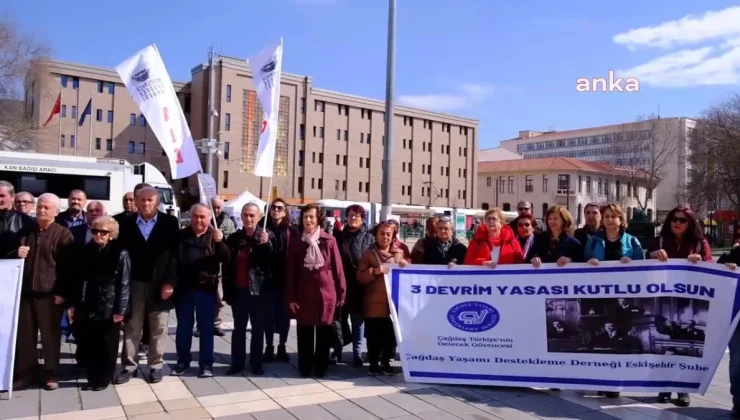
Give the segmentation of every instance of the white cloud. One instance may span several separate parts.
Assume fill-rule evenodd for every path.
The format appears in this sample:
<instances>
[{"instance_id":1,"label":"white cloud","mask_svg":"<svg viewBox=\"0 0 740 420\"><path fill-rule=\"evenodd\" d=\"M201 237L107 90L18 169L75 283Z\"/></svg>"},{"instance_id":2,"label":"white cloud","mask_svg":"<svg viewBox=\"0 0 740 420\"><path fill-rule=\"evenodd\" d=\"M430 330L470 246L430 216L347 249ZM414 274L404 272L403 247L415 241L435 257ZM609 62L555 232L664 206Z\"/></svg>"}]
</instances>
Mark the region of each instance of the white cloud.
<instances>
[{"instance_id":1,"label":"white cloud","mask_svg":"<svg viewBox=\"0 0 740 420\"><path fill-rule=\"evenodd\" d=\"M658 25L634 29L615 35L613 41L633 51L641 47L656 48L671 50L678 46L703 44L694 48L686 48L667 52L645 63L626 69L616 71L621 77L636 77L641 83L663 87L685 87L707 85L733 85L740 84L740 20L740 7L733 7L718 11L707 12L701 16L686 16L680 19L662 23Z\"/></svg>"},{"instance_id":2,"label":"white cloud","mask_svg":"<svg viewBox=\"0 0 740 420\"><path fill-rule=\"evenodd\" d=\"M444 112L468 108L484 100L494 92L491 86L483 84L464 84L459 87L455 93L418 95L403 95L399 96L399 102L404 105L418 108L434 110Z\"/></svg>"}]
</instances>

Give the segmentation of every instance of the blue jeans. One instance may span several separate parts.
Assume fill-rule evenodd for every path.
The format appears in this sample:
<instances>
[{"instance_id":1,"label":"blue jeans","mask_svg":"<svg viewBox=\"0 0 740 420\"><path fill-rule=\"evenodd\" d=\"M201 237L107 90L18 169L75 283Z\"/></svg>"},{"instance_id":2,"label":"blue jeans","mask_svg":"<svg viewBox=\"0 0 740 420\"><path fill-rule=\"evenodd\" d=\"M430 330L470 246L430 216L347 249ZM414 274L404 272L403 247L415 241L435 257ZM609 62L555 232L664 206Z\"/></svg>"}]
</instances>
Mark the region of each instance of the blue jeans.
<instances>
[{"instance_id":1,"label":"blue jeans","mask_svg":"<svg viewBox=\"0 0 740 420\"><path fill-rule=\"evenodd\" d=\"M731 338L729 344L729 367L730 391L733 401L733 405L740 406L740 326L737 327Z\"/></svg>"},{"instance_id":2,"label":"blue jeans","mask_svg":"<svg viewBox=\"0 0 740 420\"><path fill-rule=\"evenodd\" d=\"M274 342L274 335L276 332L279 336L279 345L284 345L286 344L290 327L290 318L287 305L282 290L275 290L273 295L272 302L273 307L268 309L264 321L264 327L265 343L267 347L272 347Z\"/></svg>"},{"instance_id":3,"label":"blue jeans","mask_svg":"<svg viewBox=\"0 0 740 420\"><path fill-rule=\"evenodd\" d=\"M342 323L347 323L348 319L351 325L352 339L352 344L353 356L356 358L360 358L362 353L363 348L362 343L364 335L364 318L362 313L350 313L342 312ZM340 347L336 351L341 352L341 345Z\"/></svg>"},{"instance_id":4,"label":"blue jeans","mask_svg":"<svg viewBox=\"0 0 740 420\"><path fill-rule=\"evenodd\" d=\"M237 289L234 300L232 303L232 310L234 321L234 327L231 338L231 366L241 368L245 366L246 358L246 332L248 323L251 321L250 361L251 366L258 367L262 365L264 340L264 316L268 311L272 309L272 300L270 295L266 296L259 296L251 295L249 289Z\"/></svg>"},{"instance_id":5,"label":"blue jeans","mask_svg":"<svg viewBox=\"0 0 740 420\"><path fill-rule=\"evenodd\" d=\"M199 343L199 368L212 368L214 356L214 324L215 299L213 293L194 290L182 289L177 291L175 299L175 309L178 322L176 330L176 345L178 364L189 366L192 359L191 347L194 324L197 318L197 325L200 332Z\"/></svg>"}]
</instances>

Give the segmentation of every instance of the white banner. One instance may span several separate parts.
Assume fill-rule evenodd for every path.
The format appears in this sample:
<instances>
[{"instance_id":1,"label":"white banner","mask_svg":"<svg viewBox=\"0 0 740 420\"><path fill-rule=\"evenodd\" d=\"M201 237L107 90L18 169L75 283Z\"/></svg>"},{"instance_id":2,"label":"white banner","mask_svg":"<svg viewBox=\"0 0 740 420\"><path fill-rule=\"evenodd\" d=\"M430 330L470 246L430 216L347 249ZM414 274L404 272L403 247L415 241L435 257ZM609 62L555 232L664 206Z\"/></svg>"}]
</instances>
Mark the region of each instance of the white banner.
<instances>
[{"instance_id":1,"label":"white banner","mask_svg":"<svg viewBox=\"0 0 740 420\"><path fill-rule=\"evenodd\" d=\"M282 38L278 44L266 49L251 57L247 61L252 72L253 81L264 113L260 134L259 144L255 159L254 174L263 177L272 177L278 128L278 120L280 97L280 83L281 79L283 46Z\"/></svg>"},{"instance_id":2,"label":"white banner","mask_svg":"<svg viewBox=\"0 0 740 420\"><path fill-rule=\"evenodd\" d=\"M0 282L3 286L0 296L0 391L12 392L13 373L17 332L19 305L22 286L23 264L24 260L20 259L0 260Z\"/></svg>"},{"instance_id":3,"label":"white banner","mask_svg":"<svg viewBox=\"0 0 740 420\"><path fill-rule=\"evenodd\" d=\"M198 177L200 198L200 202L204 204L210 205L211 199L217 195L217 188L216 183L212 176L208 174L200 173L199 172Z\"/></svg>"},{"instance_id":4,"label":"white banner","mask_svg":"<svg viewBox=\"0 0 740 420\"><path fill-rule=\"evenodd\" d=\"M155 45L150 45L119 64L116 69L131 96L141 111L169 159L173 179L184 178L202 170L200 160L189 128L170 78L163 61Z\"/></svg>"},{"instance_id":5,"label":"white banner","mask_svg":"<svg viewBox=\"0 0 740 420\"><path fill-rule=\"evenodd\" d=\"M387 280L389 297L397 311L392 311L403 362L405 381L412 382L562 388L582 390L655 392L705 392L724 353L732 333L737 326L740 303L737 284L739 276L722 265L672 260L666 263L648 260L628 263L602 263L598 268L576 263L561 268L548 264L536 270L530 266L501 266L491 269L472 267L441 268L437 266L417 266L393 270Z\"/></svg>"}]
</instances>

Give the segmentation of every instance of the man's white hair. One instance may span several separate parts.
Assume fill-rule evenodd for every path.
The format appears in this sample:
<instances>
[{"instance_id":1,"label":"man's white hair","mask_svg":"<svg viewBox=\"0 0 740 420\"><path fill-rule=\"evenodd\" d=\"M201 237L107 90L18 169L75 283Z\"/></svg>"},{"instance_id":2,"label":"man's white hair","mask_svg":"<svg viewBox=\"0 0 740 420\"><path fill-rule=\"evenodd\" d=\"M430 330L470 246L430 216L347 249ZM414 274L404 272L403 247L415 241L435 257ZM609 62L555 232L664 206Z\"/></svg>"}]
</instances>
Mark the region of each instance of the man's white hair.
<instances>
[{"instance_id":1,"label":"man's white hair","mask_svg":"<svg viewBox=\"0 0 740 420\"><path fill-rule=\"evenodd\" d=\"M56 207L57 211L61 211L61 204L62 206L61 200L58 196L52 193L44 193L39 196L37 200L37 204L45 200L50 202Z\"/></svg>"},{"instance_id":2,"label":"man's white hair","mask_svg":"<svg viewBox=\"0 0 740 420\"><path fill-rule=\"evenodd\" d=\"M105 205L101 201L93 200L95 201L90 201L87 205L88 212L91 207L95 207L99 206L103 209L102 210L103 215L107 215L107 210Z\"/></svg>"}]
</instances>

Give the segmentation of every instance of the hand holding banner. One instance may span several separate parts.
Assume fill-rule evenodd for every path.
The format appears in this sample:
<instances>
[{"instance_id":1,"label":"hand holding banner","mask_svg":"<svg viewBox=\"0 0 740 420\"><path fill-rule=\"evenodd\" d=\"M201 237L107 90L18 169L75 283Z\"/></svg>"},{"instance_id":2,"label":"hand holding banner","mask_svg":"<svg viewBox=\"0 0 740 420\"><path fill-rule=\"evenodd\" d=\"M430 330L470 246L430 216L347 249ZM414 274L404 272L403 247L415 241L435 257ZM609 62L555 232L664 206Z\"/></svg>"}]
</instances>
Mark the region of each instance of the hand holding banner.
<instances>
[{"instance_id":1,"label":"hand holding banner","mask_svg":"<svg viewBox=\"0 0 740 420\"><path fill-rule=\"evenodd\" d=\"M150 45L119 64L116 69L132 98L141 111L169 159L173 179L184 178L202 170L200 160L190 131L170 78L162 59L155 45Z\"/></svg>"},{"instance_id":2,"label":"hand holding banner","mask_svg":"<svg viewBox=\"0 0 740 420\"><path fill-rule=\"evenodd\" d=\"M255 159L254 174L263 177L272 177L275 155L280 97L280 86L282 67L282 55L283 49L282 38L278 44L262 51L247 60L251 70L254 84L264 113L264 119L262 123L258 148Z\"/></svg>"}]
</instances>

